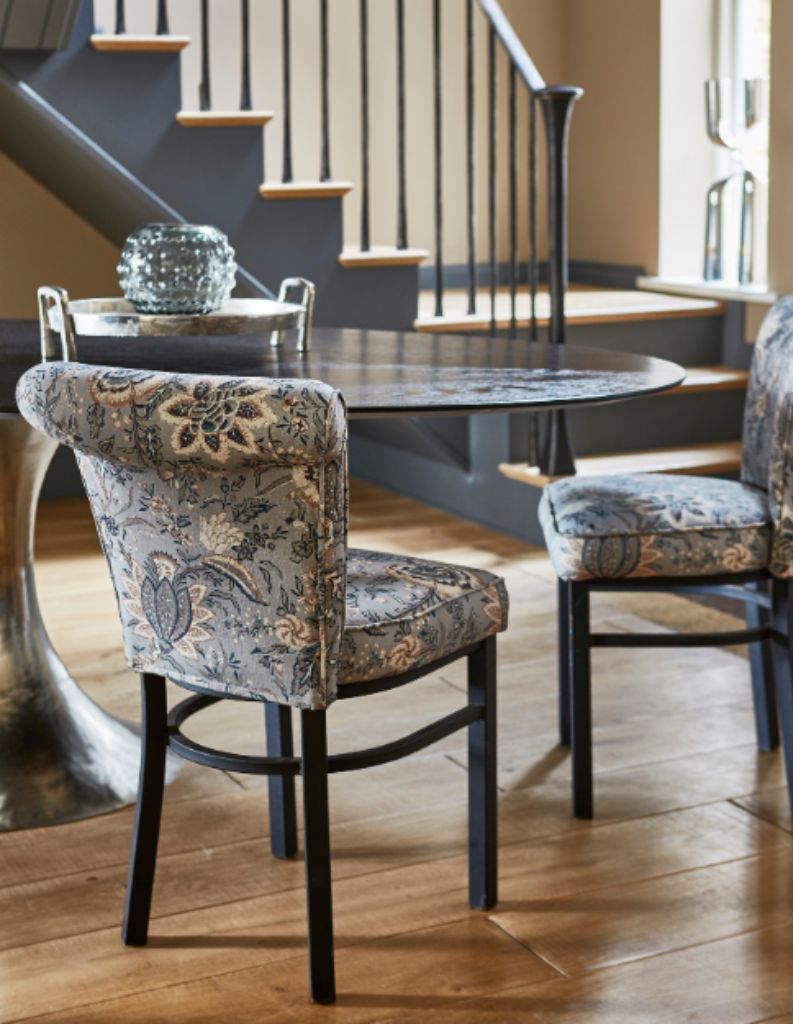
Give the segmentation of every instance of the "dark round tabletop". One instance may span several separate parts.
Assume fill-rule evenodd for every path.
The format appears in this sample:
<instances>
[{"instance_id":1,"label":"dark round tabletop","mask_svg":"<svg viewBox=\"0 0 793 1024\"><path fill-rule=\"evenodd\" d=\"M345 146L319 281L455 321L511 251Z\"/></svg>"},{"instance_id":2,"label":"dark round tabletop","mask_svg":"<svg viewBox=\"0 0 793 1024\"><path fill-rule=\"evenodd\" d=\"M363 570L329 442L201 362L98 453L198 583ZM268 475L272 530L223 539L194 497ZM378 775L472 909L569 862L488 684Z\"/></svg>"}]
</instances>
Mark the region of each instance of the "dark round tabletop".
<instances>
[{"instance_id":1,"label":"dark round tabletop","mask_svg":"<svg viewBox=\"0 0 793 1024\"><path fill-rule=\"evenodd\" d=\"M205 373L322 380L342 392L352 417L478 413L552 408L609 402L655 393L680 384L685 370L666 360L615 351L569 346L550 346L522 340L350 329L314 328L311 351L301 356L289 340L282 348L271 348L268 335L213 338L178 337L156 338L77 338L78 357L81 362L189 373ZM24 370L40 360L37 321L0 321L0 412L15 412L14 387Z\"/></svg>"}]
</instances>

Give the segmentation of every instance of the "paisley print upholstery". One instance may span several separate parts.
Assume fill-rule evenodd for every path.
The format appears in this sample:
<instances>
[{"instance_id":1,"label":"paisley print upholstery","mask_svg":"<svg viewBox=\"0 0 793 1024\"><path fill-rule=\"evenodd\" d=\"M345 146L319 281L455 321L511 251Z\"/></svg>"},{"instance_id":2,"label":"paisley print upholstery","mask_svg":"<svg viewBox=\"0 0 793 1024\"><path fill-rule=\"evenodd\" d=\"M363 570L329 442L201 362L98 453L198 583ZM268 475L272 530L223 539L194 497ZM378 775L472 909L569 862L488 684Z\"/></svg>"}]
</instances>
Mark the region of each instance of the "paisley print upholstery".
<instances>
[{"instance_id":1,"label":"paisley print upholstery","mask_svg":"<svg viewBox=\"0 0 793 1024\"><path fill-rule=\"evenodd\" d=\"M570 580L626 577L703 576L765 568L768 563L771 541L771 526L766 495L759 489L740 483L711 478L652 474L638 474L595 477L573 477L555 482L546 488L540 506L540 517L553 565L560 578Z\"/></svg>"},{"instance_id":2,"label":"paisley print upholstery","mask_svg":"<svg viewBox=\"0 0 793 1024\"><path fill-rule=\"evenodd\" d=\"M18 408L34 427L74 449L116 590L128 663L136 670L157 673L189 686L308 708L325 708L336 696L339 683L397 673L427 663L506 627L506 597L501 580L489 574L394 556L354 551L347 566L346 414L341 395L320 382L164 374L68 363L47 363L27 371L17 389Z\"/></svg>"},{"instance_id":3,"label":"paisley print upholstery","mask_svg":"<svg viewBox=\"0 0 793 1024\"><path fill-rule=\"evenodd\" d=\"M539 514L551 556L559 577L567 580L632 576L703 576L767 568L776 577L793 577L793 295L778 301L763 322L754 352L744 420L741 484L704 477L640 474L597 478L569 478L546 487Z\"/></svg>"}]
</instances>

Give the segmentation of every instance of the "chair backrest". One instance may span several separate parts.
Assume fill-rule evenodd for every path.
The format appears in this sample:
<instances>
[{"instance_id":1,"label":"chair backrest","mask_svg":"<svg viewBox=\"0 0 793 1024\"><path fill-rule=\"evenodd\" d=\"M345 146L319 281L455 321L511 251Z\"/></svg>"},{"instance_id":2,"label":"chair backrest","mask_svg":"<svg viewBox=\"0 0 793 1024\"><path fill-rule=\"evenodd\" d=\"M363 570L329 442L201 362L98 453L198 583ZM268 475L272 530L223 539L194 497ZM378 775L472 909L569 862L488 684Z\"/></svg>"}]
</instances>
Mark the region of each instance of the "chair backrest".
<instances>
[{"instance_id":1,"label":"chair backrest","mask_svg":"<svg viewBox=\"0 0 793 1024\"><path fill-rule=\"evenodd\" d=\"M768 492L773 528L770 570L774 575L782 577L793 576L793 296L787 296L777 302L765 317L754 350L750 382L747 394L743 434L742 481Z\"/></svg>"},{"instance_id":2,"label":"chair backrest","mask_svg":"<svg viewBox=\"0 0 793 1024\"><path fill-rule=\"evenodd\" d=\"M20 411L35 428L74 449L115 586L128 662L137 671L155 672L189 686L310 708L323 708L335 697L344 615L347 519L346 412L339 393L319 382L170 374L56 362L37 365L21 377L16 394Z\"/></svg>"}]
</instances>

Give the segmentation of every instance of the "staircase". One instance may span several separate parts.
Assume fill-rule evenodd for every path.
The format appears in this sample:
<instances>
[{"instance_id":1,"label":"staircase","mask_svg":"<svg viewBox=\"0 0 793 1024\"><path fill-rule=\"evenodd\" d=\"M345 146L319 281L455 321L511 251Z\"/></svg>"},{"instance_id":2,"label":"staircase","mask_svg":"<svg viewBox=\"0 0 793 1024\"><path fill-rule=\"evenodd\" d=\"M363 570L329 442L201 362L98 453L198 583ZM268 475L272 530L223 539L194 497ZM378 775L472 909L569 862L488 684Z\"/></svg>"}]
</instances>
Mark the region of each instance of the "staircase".
<instances>
[{"instance_id":1,"label":"staircase","mask_svg":"<svg viewBox=\"0 0 793 1024\"><path fill-rule=\"evenodd\" d=\"M420 182L409 176L410 83L406 72L404 0L393 0L395 57L394 242L373 237L371 206L381 182L371 173L372 119L371 90L379 72L368 33L371 0L359 0L360 96L350 97L360 119L360 173L354 181L333 177L334 131L328 108L333 5L317 0L319 68L317 174L298 173L292 144L298 130L293 91L302 69L294 63L295 12L282 0L280 30L280 103L252 104L250 3L243 0L241 10L240 110L213 108L208 10L215 0L200 0L200 38L170 31L167 2L135 2L134 15L146 6L153 33L127 32L124 0L116 2L114 31L96 32L92 0L74 0L78 10L68 47L56 53L0 50L0 147L118 244L142 220L160 219L215 223L229 235L241 266L238 294L271 295L284 277L299 274L316 282L318 325L415 330L426 334L503 332L519 338L575 343L662 355L692 368L685 384L669 395L573 413L569 417L513 415L354 424L350 466L357 475L521 536L538 540L533 510L543 483L573 469L583 473L644 470L728 473L735 470L746 372L728 364L746 362L736 307L713 301L636 291L632 273L615 287L598 287L587 273L567 291L565 146L577 89L546 86L495 0L464 0L462 4L464 202L452 209L444 169L444 56L448 57L440 0L425 0L426 32L432 40L430 132L424 141L426 174ZM411 196L422 189L431 198L433 250L410 245ZM466 252L461 263L449 262L446 227L456 217L465 226ZM180 61L198 45L200 77L196 91L183 95ZM549 183L547 244L542 242L539 193L543 143ZM265 142L279 136L281 173L265 173ZM342 213L353 202L360 210L358 236L351 240ZM486 98L484 123L477 119L476 96ZM520 220L529 225L521 242ZM514 480L533 486L516 490Z\"/></svg>"}]
</instances>

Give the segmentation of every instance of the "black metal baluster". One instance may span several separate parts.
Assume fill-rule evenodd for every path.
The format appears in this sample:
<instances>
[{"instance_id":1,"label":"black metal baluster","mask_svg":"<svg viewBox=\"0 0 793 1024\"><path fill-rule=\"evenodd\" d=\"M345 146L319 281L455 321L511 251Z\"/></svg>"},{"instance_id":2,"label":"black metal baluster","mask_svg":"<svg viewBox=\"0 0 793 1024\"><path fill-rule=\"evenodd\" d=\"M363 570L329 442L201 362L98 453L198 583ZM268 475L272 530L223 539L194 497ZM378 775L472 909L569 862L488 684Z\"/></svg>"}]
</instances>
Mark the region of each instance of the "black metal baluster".
<instances>
[{"instance_id":1,"label":"black metal baluster","mask_svg":"<svg viewBox=\"0 0 793 1024\"><path fill-rule=\"evenodd\" d=\"M404 0L396 0L397 79L397 160L398 164L397 235L397 249L406 249L408 244L406 194L406 114L405 91L405 40L404 17Z\"/></svg>"},{"instance_id":2,"label":"black metal baluster","mask_svg":"<svg viewBox=\"0 0 793 1024\"><path fill-rule=\"evenodd\" d=\"M516 143L517 129L517 69L511 62L509 80L509 242L510 246L509 261L510 315L510 337L516 337L517 329L517 256L517 147Z\"/></svg>"},{"instance_id":3,"label":"black metal baluster","mask_svg":"<svg viewBox=\"0 0 793 1024\"><path fill-rule=\"evenodd\" d=\"M116 35L122 35L126 33L125 6L125 0L116 0L116 9L115 32Z\"/></svg>"},{"instance_id":4,"label":"black metal baluster","mask_svg":"<svg viewBox=\"0 0 793 1024\"><path fill-rule=\"evenodd\" d=\"M158 0L157 17L157 28L156 30L158 35L169 35L169 23L167 5L167 0Z\"/></svg>"},{"instance_id":5,"label":"black metal baluster","mask_svg":"<svg viewBox=\"0 0 793 1024\"><path fill-rule=\"evenodd\" d=\"M442 191L442 97L441 74L441 19L440 0L434 0L433 7L433 81L434 103L434 146L435 168L435 247L436 251L435 272L435 317L443 317L443 214Z\"/></svg>"},{"instance_id":6,"label":"black metal baluster","mask_svg":"<svg viewBox=\"0 0 793 1024\"><path fill-rule=\"evenodd\" d=\"M326 181L331 180L329 130L329 51L328 0L321 0L320 7L320 77L321 99L321 142L320 181Z\"/></svg>"},{"instance_id":7,"label":"black metal baluster","mask_svg":"<svg viewBox=\"0 0 793 1024\"><path fill-rule=\"evenodd\" d=\"M475 315L477 310L476 236L475 203L476 175L475 152L474 111L475 98L474 91L475 86L474 79L475 70L474 63L474 17L473 0L467 0L466 19L466 133L467 155L467 182L468 276L468 315Z\"/></svg>"},{"instance_id":8,"label":"black metal baluster","mask_svg":"<svg viewBox=\"0 0 793 1024\"><path fill-rule=\"evenodd\" d=\"M199 104L201 110L211 110L210 66L209 57L209 23L208 0L201 0L201 79L199 87Z\"/></svg>"},{"instance_id":9,"label":"black metal baluster","mask_svg":"<svg viewBox=\"0 0 793 1024\"><path fill-rule=\"evenodd\" d=\"M489 79L488 98L488 124L489 144L488 167L488 223L489 245L489 277L491 332L495 333L497 324L496 309L497 265L497 138L497 81L498 73L495 29L491 26L489 30L488 53L488 75Z\"/></svg>"},{"instance_id":10,"label":"black metal baluster","mask_svg":"<svg viewBox=\"0 0 793 1024\"><path fill-rule=\"evenodd\" d=\"M361 76L361 157L362 161L361 222L360 228L361 236L361 251L365 252L370 250L370 205L369 182L369 72L368 49L368 0L360 0L360 54Z\"/></svg>"},{"instance_id":11,"label":"black metal baluster","mask_svg":"<svg viewBox=\"0 0 793 1024\"><path fill-rule=\"evenodd\" d=\"M283 161L282 182L289 182L293 181L291 123L291 57L290 34L290 0L282 0L282 55L283 93Z\"/></svg>"},{"instance_id":12,"label":"black metal baluster","mask_svg":"<svg viewBox=\"0 0 793 1024\"><path fill-rule=\"evenodd\" d=\"M250 61L250 17L249 0L241 0L241 60L242 64L240 110L245 111L252 109Z\"/></svg>"},{"instance_id":13,"label":"black metal baluster","mask_svg":"<svg viewBox=\"0 0 793 1024\"><path fill-rule=\"evenodd\" d=\"M536 302L539 274L538 255L537 202L537 154L536 113L537 103L535 94L531 92L529 100L529 154L528 158L529 170L529 244L528 267L528 282L530 305L530 325L529 338L533 341L538 340L538 327L536 313Z\"/></svg>"}]
</instances>

